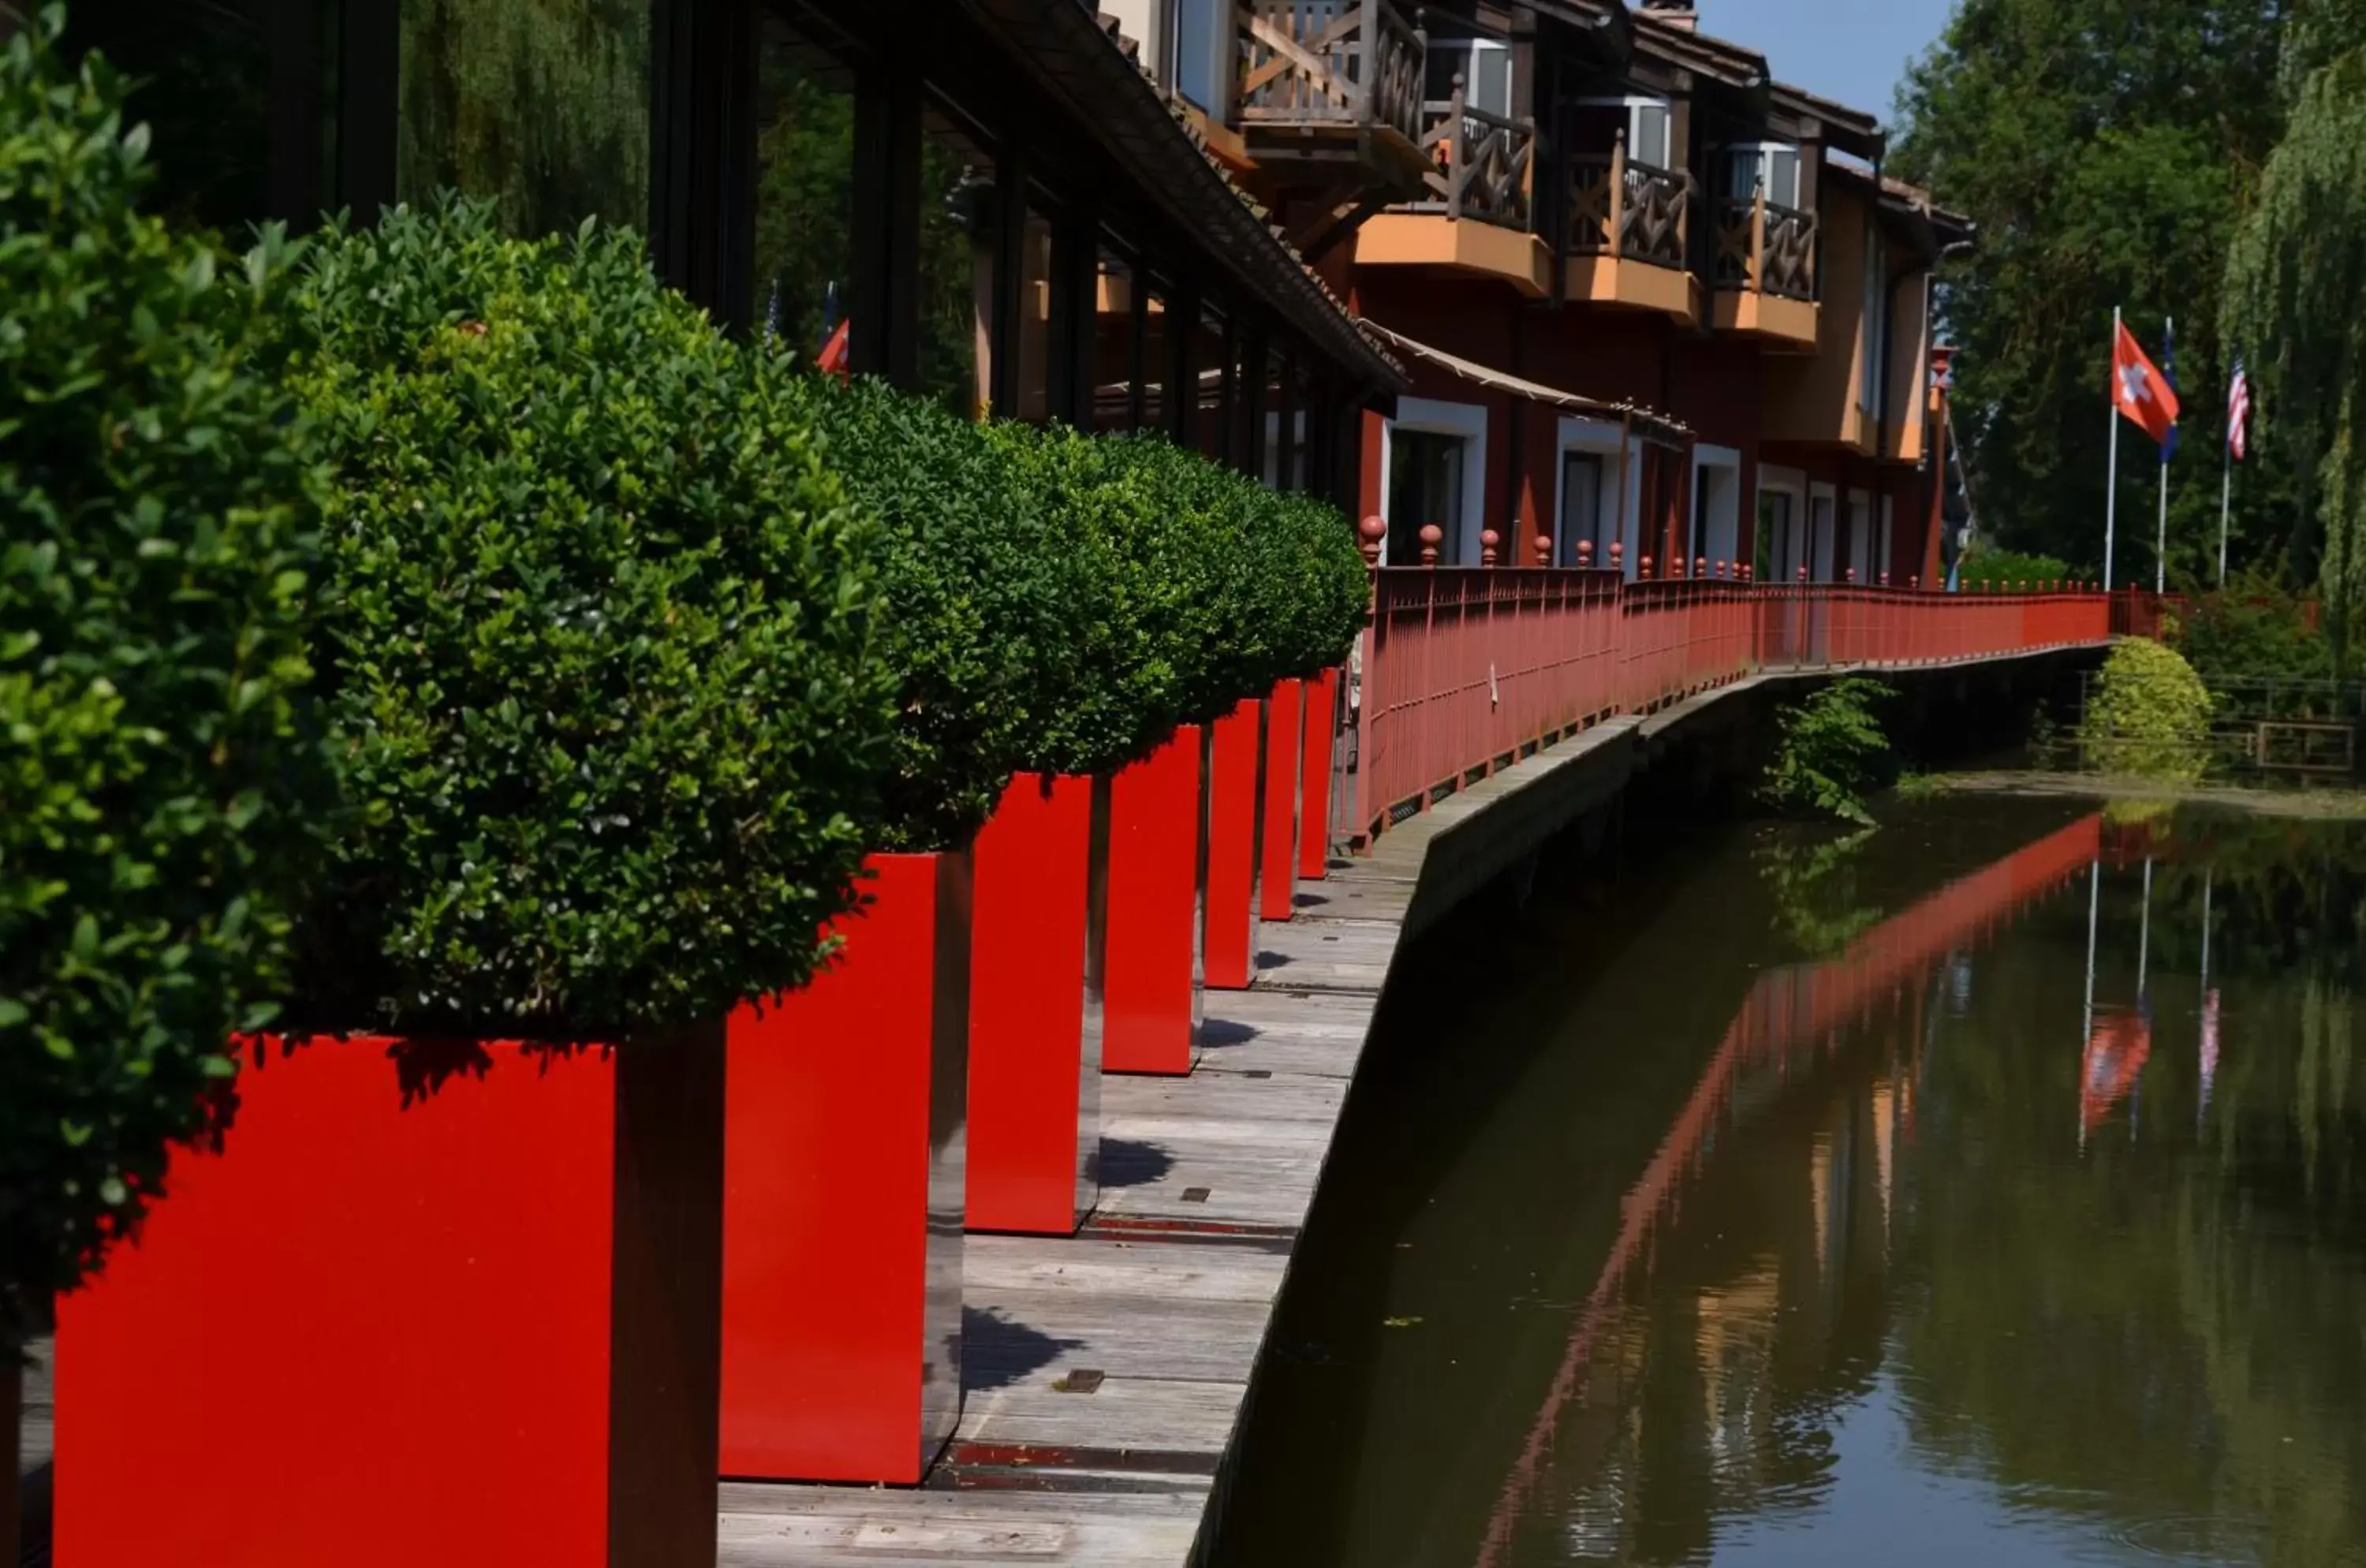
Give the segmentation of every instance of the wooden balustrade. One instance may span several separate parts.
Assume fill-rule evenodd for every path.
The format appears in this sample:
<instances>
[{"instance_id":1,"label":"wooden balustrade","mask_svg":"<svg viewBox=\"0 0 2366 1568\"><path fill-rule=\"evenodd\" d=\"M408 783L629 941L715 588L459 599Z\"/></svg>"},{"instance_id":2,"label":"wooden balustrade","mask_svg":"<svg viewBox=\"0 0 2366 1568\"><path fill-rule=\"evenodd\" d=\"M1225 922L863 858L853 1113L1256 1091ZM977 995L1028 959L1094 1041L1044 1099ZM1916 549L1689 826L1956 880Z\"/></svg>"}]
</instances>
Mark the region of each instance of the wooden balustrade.
<instances>
[{"instance_id":1,"label":"wooden balustrade","mask_svg":"<svg viewBox=\"0 0 2366 1568\"><path fill-rule=\"evenodd\" d=\"M1425 101L1422 148L1439 165L1428 177L1429 189L1451 219L1471 218L1525 231L1530 224L1536 129L1531 118L1510 119L1468 104L1466 83L1458 73L1450 99Z\"/></svg>"},{"instance_id":2,"label":"wooden balustrade","mask_svg":"<svg viewBox=\"0 0 2366 1568\"><path fill-rule=\"evenodd\" d=\"M1609 155L1582 154L1571 158L1570 249L1578 254L1604 254L1679 270L1687 265L1692 184L1689 174L1660 168L1628 157L1622 140Z\"/></svg>"},{"instance_id":3,"label":"wooden balustrade","mask_svg":"<svg viewBox=\"0 0 2366 1568\"><path fill-rule=\"evenodd\" d=\"M1717 286L1725 288L1745 288L1802 300L1814 300L1816 294L1817 222L1813 214L1764 200L1763 189L1751 197L1723 197L1718 205Z\"/></svg>"},{"instance_id":4,"label":"wooden balustrade","mask_svg":"<svg viewBox=\"0 0 2366 1568\"><path fill-rule=\"evenodd\" d=\"M1391 0L1246 0L1235 11L1241 63L1236 112L1245 126L1325 124L1393 129L1411 142L1419 141L1423 128L1422 87L1426 56L1425 37Z\"/></svg>"}]
</instances>

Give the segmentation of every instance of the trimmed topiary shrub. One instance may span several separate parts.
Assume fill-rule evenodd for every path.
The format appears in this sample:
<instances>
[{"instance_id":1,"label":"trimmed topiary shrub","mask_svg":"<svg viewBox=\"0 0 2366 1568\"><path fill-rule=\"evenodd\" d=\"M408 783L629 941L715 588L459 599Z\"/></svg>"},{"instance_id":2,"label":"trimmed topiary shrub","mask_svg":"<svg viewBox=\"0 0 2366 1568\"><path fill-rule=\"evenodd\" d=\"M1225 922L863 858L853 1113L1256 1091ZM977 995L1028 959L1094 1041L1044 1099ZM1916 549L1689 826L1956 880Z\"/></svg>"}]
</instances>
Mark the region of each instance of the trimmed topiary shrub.
<instances>
[{"instance_id":1,"label":"trimmed topiary shrub","mask_svg":"<svg viewBox=\"0 0 2366 1568\"><path fill-rule=\"evenodd\" d=\"M1286 677L1313 673L1345 658L1369 606L1369 585L1352 530L1333 508L1309 497L1278 494L1212 461L1151 435L1088 437L1062 428L1004 425L994 432L1023 472L1025 488L1044 498L1065 547L1117 577L1116 616L1108 626L1087 628L1087 660L1103 680L1068 728L1071 753L1103 768L1140 756L1179 723L1208 721Z\"/></svg>"},{"instance_id":2,"label":"trimmed topiary shrub","mask_svg":"<svg viewBox=\"0 0 2366 1568\"><path fill-rule=\"evenodd\" d=\"M797 987L813 971L817 929L847 906L886 750L891 681L875 650L873 531L848 502L794 399L653 276L636 236L587 224L571 239L505 240L482 204L447 198L430 210L394 209L373 232L332 232L316 243L305 277L295 375L338 481L327 523L329 579L314 637L346 818L304 920L298 1013L309 1027L562 1037L719 1017L741 998Z\"/></svg>"},{"instance_id":3,"label":"trimmed topiary shrub","mask_svg":"<svg viewBox=\"0 0 2366 1568\"><path fill-rule=\"evenodd\" d=\"M287 908L302 814L325 781L304 729L302 618L317 547L310 478L289 441L289 400L261 365L284 256L274 238L241 265L134 210L150 180L143 132L122 132L123 85L95 53L71 73L54 51L62 13L52 10L0 48L0 1356L141 1213L162 1178L168 1144L198 1133L210 1116L208 1083L235 1070L222 1052L231 1031L265 1026L286 978Z\"/></svg>"},{"instance_id":4,"label":"trimmed topiary shrub","mask_svg":"<svg viewBox=\"0 0 2366 1568\"><path fill-rule=\"evenodd\" d=\"M2210 693L2191 666L2174 649L2147 638L2123 638L2116 643L2089 689L2078 735L2087 766L2106 772L2190 782L2200 778L2207 767L2209 722L2214 706Z\"/></svg>"},{"instance_id":5,"label":"trimmed topiary shrub","mask_svg":"<svg viewBox=\"0 0 2366 1568\"><path fill-rule=\"evenodd\" d=\"M1024 485L1006 445L935 401L902 396L881 381L852 382L795 370L787 357L767 365L785 400L822 434L826 461L843 477L851 497L878 521L885 653L898 678L897 720L876 846L899 851L949 850L965 845L990 813L1014 771L1065 771L1098 760L1071 735L1076 713L1110 677L1087 657L1092 631L1115 615L1115 579L1094 550L1073 548L1054 533L1043 502Z\"/></svg>"}]
</instances>

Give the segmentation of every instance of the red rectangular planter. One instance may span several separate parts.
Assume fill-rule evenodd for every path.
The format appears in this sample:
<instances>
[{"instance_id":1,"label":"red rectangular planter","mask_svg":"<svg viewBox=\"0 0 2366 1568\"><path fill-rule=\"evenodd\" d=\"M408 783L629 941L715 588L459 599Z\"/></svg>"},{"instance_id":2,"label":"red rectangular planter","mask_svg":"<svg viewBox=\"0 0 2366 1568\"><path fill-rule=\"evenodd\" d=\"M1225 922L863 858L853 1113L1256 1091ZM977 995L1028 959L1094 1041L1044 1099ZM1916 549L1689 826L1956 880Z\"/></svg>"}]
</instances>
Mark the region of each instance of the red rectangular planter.
<instances>
[{"instance_id":1,"label":"red rectangular planter","mask_svg":"<svg viewBox=\"0 0 2366 1568\"><path fill-rule=\"evenodd\" d=\"M1260 777L1264 761L1265 712L1261 699L1245 699L1213 725L1211 751L1206 890L1204 915L1204 984L1211 989L1245 988L1254 972L1261 820Z\"/></svg>"},{"instance_id":2,"label":"red rectangular planter","mask_svg":"<svg viewBox=\"0 0 2366 1568\"><path fill-rule=\"evenodd\" d=\"M732 1017L725 1157L721 1470L727 1476L907 1483L918 1482L952 1434L960 1404L960 1290L971 874L966 854L873 854L863 908L834 927L845 942L829 965L806 988Z\"/></svg>"},{"instance_id":3,"label":"red rectangular planter","mask_svg":"<svg viewBox=\"0 0 2366 1568\"><path fill-rule=\"evenodd\" d=\"M1111 1071L1186 1075L1193 1065L1198 1004L1198 907L1205 812L1203 733L1197 725L1182 727L1149 756L1119 772L1112 783L1103 1068Z\"/></svg>"},{"instance_id":4,"label":"red rectangular planter","mask_svg":"<svg viewBox=\"0 0 2366 1568\"><path fill-rule=\"evenodd\" d=\"M1295 870L1300 806L1300 760L1301 750L1301 682L1291 678L1279 682L1267 702L1267 740L1262 783L1258 915L1263 920L1290 920L1294 914Z\"/></svg>"},{"instance_id":5,"label":"red rectangular planter","mask_svg":"<svg viewBox=\"0 0 2366 1568\"><path fill-rule=\"evenodd\" d=\"M972 849L975 883L972 942L966 1221L969 1229L1069 1235L1098 1201L1098 1111L1110 827L1110 780L1022 773L1015 777Z\"/></svg>"},{"instance_id":6,"label":"red rectangular planter","mask_svg":"<svg viewBox=\"0 0 2366 1568\"><path fill-rule=\"evenodd\" d=\"M1300 814L1298 872L1302 880L1323 880L1327 874L1333 759L1340 672L1335 668L1305 682L1302 747L1301 768L1301 805Z\"/></svg>"},{"instance_id":7,"label":"red rectangular planter","mask_svg":"<svg viewBox=\"0 0 2366 1568\"><path fill-rule=\"evenodd\" d=\"M724 1030L715 1025L637 1040L623 1051L363 1038L246 1045L238 1116L218 1154L176 1153L163 1199L96 1280L61 1303L56 1355L55 1560L83 1568L335 1562L342 1568L514 1568L519 1562L603 1568L713 1564L715 1549L715 1377L720 1284Z\"/></svg>"}]
</instances>

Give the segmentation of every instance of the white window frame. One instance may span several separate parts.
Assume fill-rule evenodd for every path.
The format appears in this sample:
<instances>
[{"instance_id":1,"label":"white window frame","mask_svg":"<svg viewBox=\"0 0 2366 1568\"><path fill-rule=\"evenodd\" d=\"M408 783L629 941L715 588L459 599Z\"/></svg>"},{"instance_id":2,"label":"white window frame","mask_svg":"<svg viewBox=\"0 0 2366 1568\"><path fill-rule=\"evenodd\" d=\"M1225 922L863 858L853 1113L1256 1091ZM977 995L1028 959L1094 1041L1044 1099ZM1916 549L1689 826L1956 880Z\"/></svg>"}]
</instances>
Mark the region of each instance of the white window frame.
<instances>
[{"instance_id":1,"label":"white window frame","mask_svg":"<svg viewBox=\"0 0 2366 1568\"><path fill-rule=\"evenodd\" d=\"M1466 104L1509 118L1517 86L1513 78L1514 57L1508 41L1493 38L1474 36L1469 38L1434 39L1429 47L1433 53L1443 51L1459 53L1468 51L1470 65L1465 75ZM1484 101L1479 96L1479 58L1486 53L1501 56L1504 69L1504 97L1501 106Z\"/></svg>"},{"instance_id":2,"label":"white window frame","mask_svg":"<svg viewBox=\"0 0 2366 1568\"><path fill-rule=\"evenodd\" d=\"M1382 421L1380 454L1380 515L1384 525L1391 525L1393 435L1396 429L1460 437L1464 441L1462 520L1453 557L1458 564L1476 566L1481 558L1479 537L1485 525L1482 520L1487 464L1487 408L1482 404L1406 397L1398 398L1396 418ZM1416 566L1419 560L1397 562L1390 560L1384 534L1381 564Z\"/></svg>"},{"instance_id":3,"label":"white window frame","mask_svg":"<svg viewBox=\"0 0 2366 1568\"><path fill-rule=\"evenodd\" d=\"M1699 543L1695 551L1696 560L1705 556L1714 568L1716 562L1738 562L1741 512L1741 456L1740 449L1697 442L1694 446L1692 495L1696 501L1701 495L1700 475L1706 470L1724 475L1722 480L1711 480L1711 516L1698 521L1692 533ZM1687 573L1694 563L1686 562Z\"/></svg>"},{"instance_id":4,"label":"white window frame","mask_svg":"<svg viewBox=\"0 0 2366 1568\"><path fill-rule=\"evenodd\" d=\"M1785 494L1791 502L1793 536L1804 542L1809 520L1808 509L1808 484L1804 470L1774 465L1761 464L1756 470L1756 483L1750 502L1753 526L1757 513L1757 493L1770 491ZM1776 583L1797 583L1796 560L1774 558L1770 550L1770 568ZM1754 537L1752 559L1755 558L1757 542Z\"/></svg>"},{"instance_id":5,"label":"white window frame","mask_svg":"<svg viewBox=\"0 0 2366 1568\"><path fill-rule=\"evenodd\" d=\"M1653 167L1670 167L1676 164L1672 98L1647 94L1583 96L1575 100L1579 107L1621 107L1627 109L1626 145L1628 158L1649 164ZM1665 117L1668 145L1666 160L1662 164L1640 159L1636 150L1639 139L1638 111L1646 107L1658 108Z\"/></svg>"},{"instance_id":6,"label":"white window frame","mask_svg":"<svg viewBox=\"0 0 2366 1568\"><path fill-rule=\"evenodd\" d=\"M1797 143L1778 141L1755 141L1725 143L1721 150L1722 154L1752 153L1759 159L1762 179L1772 152L1789 152L1795 156L1793 187L1788 200L1783 200L1771 189L1766 193L1769 202L1797 210L1801 207L1800 197L1806 153L1803 147Z\"/></svg>"},{"instance_id":7,"label":"white window frame","mask_svg":"<svg viewBox=\"0 0 2366 1568\"><path fill-rule=\"evenodd\" d=\"M1554 468L1553 526L1557 551L1563 510L1560 491L1566 469L1565 455L1575 450L1601 457L1597 515L1617 528L1624 575L1631 581L1638 572L1638 542L1640 527L1640 443L1628 435L1618 423L1566 414L1559 419ZM1622 438L1627 442L1624 481L1625 505L1620 504L1621 478L1619 469ZM1611 562L1598 558L1592 564L1605 570Z\"/></svg>"}]
</instances>

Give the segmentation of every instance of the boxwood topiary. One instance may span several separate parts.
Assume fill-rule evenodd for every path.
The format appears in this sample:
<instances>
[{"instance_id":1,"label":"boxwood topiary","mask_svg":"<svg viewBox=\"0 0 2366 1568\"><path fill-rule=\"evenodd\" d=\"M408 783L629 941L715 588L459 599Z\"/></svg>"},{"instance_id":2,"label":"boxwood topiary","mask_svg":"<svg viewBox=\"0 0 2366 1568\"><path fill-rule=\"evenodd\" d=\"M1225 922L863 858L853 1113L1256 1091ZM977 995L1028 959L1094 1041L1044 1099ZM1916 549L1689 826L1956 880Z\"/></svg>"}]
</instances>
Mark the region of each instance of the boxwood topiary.
<instances>
[{"instance_id":1,"label":"boxwood topiary","mask_svg":"<svg viewBox=\"0 0 2366 1568\"><path fill-rule=\"evenodd\" d=\"M332 870L304 910L298 1012L310 1027L567 1036L718 1017L740 998L799 986L816 963L816 930L845 907L885 753L890 682L874 647L873 540L784 389L654 278L636 236L588 224L572 239L506 240L484 205L446 197L429 210L394 209L373 232L333 231L315 244L303 285L295 377L334 468L326 589L314 640L347 818L332 847Z\"/></svg>"},{"instance_id":2,"label":"boxwood topiary","mask_svg":"<svg viewBox=\"0 0 2366 1568\"><path fill-rule=\"evenodd\" d=\"M878 519L885 643L899 682L893 761L884 780L880 847L904 851L956 849L970 840L1017 770L1069 771L1098 760L1073 739L1074 715L1107 674L1087 658L1091 632L1112 615L1115 583L1090 549L1072 549L1053 535L1045 506L988 431L932 401L906 397L870 378L851 383L789 369L785 359L772 366L788 400L823 434L826 461L844 477L851 497Z\"/></svg>"},{"instance_id":3,"label":"boxwood topiary","mask_svg":"<svg viewBox=\"0 0 2366 1568\"><path fill-rule=\"evenodd\" d=\"M259 373L284 259L275 239L240 265L134 210L150 180L142 132L122 132L123 86L95 53L70 73L55 50L62 15L54 9L0 48L0 1355L140 1213L160 1180L169 1143L198 1132L209 1114L208 1081L235 1070L222 1053L230 1031L265 1025L285 976L286 905L302 811L324 780L303 722L303 610L317 544L309 476L288 441L290 405L272 375Z\"/></svg>"}]
</instances>

